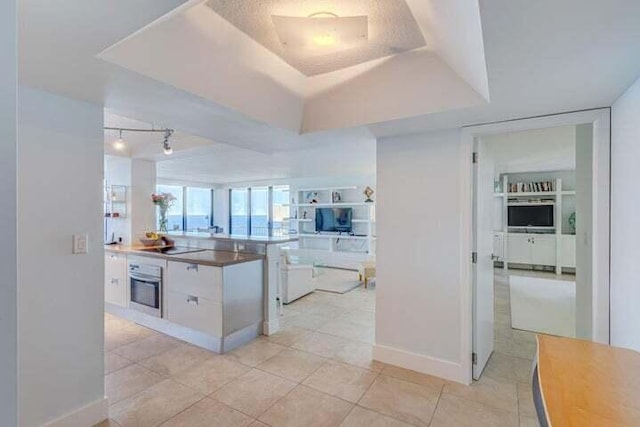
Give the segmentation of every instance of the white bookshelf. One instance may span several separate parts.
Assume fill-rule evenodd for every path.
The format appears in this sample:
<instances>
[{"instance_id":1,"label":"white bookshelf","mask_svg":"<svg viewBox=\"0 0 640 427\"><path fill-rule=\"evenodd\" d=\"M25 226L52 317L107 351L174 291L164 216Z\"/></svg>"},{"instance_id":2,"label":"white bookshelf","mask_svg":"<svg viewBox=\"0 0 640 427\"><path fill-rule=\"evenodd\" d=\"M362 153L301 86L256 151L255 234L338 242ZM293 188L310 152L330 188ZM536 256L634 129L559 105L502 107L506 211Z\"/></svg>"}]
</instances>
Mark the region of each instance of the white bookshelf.
<instances>
[{"instance_id":1,"label":"white bookshelf","mask_svg":"<svg viewBox=\"0 0 640 427\"><path fill-rule=\"evenodd\" d=\"M375 232L375 202L365 202L366 198L363 193L365 187L353 186L334 187L298 188L291 192L292 200L290 206L290 233L298 236L298 251L312 259L315 264L320 264L344 267L355 267L358 263L367 259L375 254L376 237ZM315 209L320 208L332 208L352 208L352 233L339 233L315 232ZM334 200L335 193L339 195L340 200ZM311 203L312 198L315 202Z\"/></svg>"},{"instance_id":2,"label":"white bookshelf","mask_svg":"<svg viewBox=\"0 0 640 427\"><path fill-rule=\"evenodd\" d=\"M498 226L494 228L494 247L507 270L510 257L509 241L516 242L515 236L522 236L528 233L532 235L542 236L555 239L554 267L557 274L561 274L563 267L575 268L575 235L570 232L569 227L565 220L575 203L575 190L563 187L564 183L561 178L541 179L539 174L532 174L529 182L546 181L552 181L553 191L501 191L493 193L497 204L496 212L500 212ZM521 228L508 226L508 207L516 205L554 205L554 228L542 228L525 230ZM509 189L510 179L510 174L503 174L501 181L502 189ZM517 174L520 179L526 181L527 173Z\"/></svg>"}]
</instances>

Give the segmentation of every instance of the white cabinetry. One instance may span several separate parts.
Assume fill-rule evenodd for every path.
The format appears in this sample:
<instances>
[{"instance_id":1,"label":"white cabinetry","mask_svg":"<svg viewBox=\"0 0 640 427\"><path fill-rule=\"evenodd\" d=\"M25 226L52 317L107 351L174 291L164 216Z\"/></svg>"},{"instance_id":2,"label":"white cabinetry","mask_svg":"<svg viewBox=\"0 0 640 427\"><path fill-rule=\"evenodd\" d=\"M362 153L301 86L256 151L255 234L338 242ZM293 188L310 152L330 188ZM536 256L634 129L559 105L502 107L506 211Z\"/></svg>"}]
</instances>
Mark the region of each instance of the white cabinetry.
<instances>
[{"instance_id":1,"label":"white cabinetry","mask_svg":"<svg viewBox=\"0 0 640 427\"><path fill-rule=\"evenodd\" d=\"M183 326L212 335L219 337L223 336L222 321L222 268L189 263L169 261L167 269L168 300L167 309L168 320Z\"/></svg>"},{"instance_id":2,"label":"white cabinetry","mask_svg":"<svg viewBox=\"0 0 640 427\"><path fill-rule=\"evenodd\" d=\"M548 266L554 267L557 274L561 274L564 268L576 268L575 236L567 233L573 231L569 224L569 217L575 210L575 171L557 171L540 173L516 173L502 174L494 196L494 253L503 264L504 269L509 269L509 263L514 264ZM541 206L551 204L554 208L553 226L549 227L509 227L509 206ZM551 181L551 185L535 185L541 183L547 184Z\"/></svg>"},{"instance_id":3,"label":"white cabinetry","mask_svg":"<svg viewBox=\"0 0 640 427\"><path fill-rule=\"evenodd\" d=\"M498 258L496 259L499 261L503 261L505 253L504 252L504 237L503 233L494 233L493 238L493 255Z\"/></svg>"},{"instance_id":4,"label":"white cabinetry","mask_svg":"<svg viewBox=\"0 0 640 427\"><path fill-rule=\"evenodd\" d=\"M118 305L124 307L127 305L127 263L125 254L113 253L107 252L105 255L105 301L109 303Z\"/></svg>"},{"instance_id":5,"label":"white cabinetry","mask_svg":"<svg viewBox=\"0 0 640 427\"><path fill-rule=\"evenodd\" d=\"M559 254L560 266L563 267L576 268L576 240L575 235L562 235L560 239L559 250Z\"/></svg>"},{"instance_id":6,"label":"white cabinetry","mask_svg":"<svg viewBox=\"0 0 640 427\"><path fill-rule=\"evenodd\" d=\"M523 264L531 264L532 252L530 238L528 234L510 234L508 236L508 262Z\"/></svg>"},{"instance_id":7,"label":"white cabinetry","mask_svg":"<svg viewBox=\"0 0 640 427\"><path fill-rule=\"evenodd\" d=\"M556 235L533 235L531 238L531 264L538 265L543 265L556 266Z\"/></svg>"},{"instance_id":8,"label":"white cabinetry","mask_svg":"<svg viewBox=\"0 0 640 427\"><path fill-rule=\"evenodd\" d=\"M300 188L292 192L293 199L290 206L291 224L291 232L298 235L299 240L297 246L293 253L305 259L305 263L345 268L357 269L362 262L368 260L375 255L376 237L375 202L365 202L364 187L349 187L315 188ZM316 210L321 208L350 209L352 217L351 226L351 232L327 232L316 230Z\"/></svg>"},{"instance_id":9,"label":"white cabinetry","mask_svg":"<svg viewBox=\"0 0 640 427\"><path fill-rule=\"evenodd\" d=\"M508 233L508 243L509 247L508 260L511 263L552 266L556 265L556 235L531 234L525 233Z\"/></svg>"}]
</instances>

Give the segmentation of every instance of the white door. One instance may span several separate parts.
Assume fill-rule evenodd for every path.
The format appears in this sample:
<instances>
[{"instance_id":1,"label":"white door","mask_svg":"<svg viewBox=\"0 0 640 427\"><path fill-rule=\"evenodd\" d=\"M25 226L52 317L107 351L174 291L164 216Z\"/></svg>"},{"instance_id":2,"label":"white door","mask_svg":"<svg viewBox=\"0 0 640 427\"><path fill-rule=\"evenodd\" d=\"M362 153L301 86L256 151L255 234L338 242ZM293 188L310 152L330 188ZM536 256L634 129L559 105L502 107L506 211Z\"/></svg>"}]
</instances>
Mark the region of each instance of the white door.
<instances>
[{"instance_id":1,"label":"white door","mask_svg":"<svg viewBox=\"0 0 640 427\"><path fill-rule=\"evenodd\" d=\"M494 165L482 142L478 141L476 145L477 161L474 165L474 251L476 253L474 266L473 331L473 378L478 380L493 350L494 338L494 277L492 252L493 248L493 217Z\"/></svg>"}]
</instances>

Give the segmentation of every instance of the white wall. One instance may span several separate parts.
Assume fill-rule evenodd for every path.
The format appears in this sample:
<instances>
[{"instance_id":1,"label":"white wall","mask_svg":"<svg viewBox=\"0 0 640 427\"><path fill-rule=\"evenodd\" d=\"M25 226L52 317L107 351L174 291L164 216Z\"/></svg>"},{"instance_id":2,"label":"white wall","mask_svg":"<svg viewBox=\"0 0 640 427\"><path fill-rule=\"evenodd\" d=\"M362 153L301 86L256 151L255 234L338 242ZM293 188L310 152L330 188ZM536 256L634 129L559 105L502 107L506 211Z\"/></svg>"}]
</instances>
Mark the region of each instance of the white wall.
<instances>
[{"instance_id":1,"label":"white wall","mask_svg":"<svg viewBox=\"0 0 640 427\"><path fill-rule=\"evenodd\" d=\"M632 87L615 102L612 108L611 205L611 344L634 349L640 351L640 287L637 282L640 275L640 244L640 222L638 214L640 210L640 191L638 191L638 158L640 158L640 79Z\"/></svg>"},{"instance_id":2,"label":"white wall","mask_svg":"<svg viewBox=\"0 0 640 427\"><path fill-rule=\"evenodd\" d=\"M481 138L486 142L495 164L496 174L509 173L532 172L567 170L575 170L575 126L562 126L556 127L537 129L488 136Z\"/></svg>"},{"instance_id":3,"label":"white wall","mask_svg":"<svg viewBox=\"0 0 640 427\"><path fill-rule=\"evenodd\" d=\"M380 139L377 146L377 185L378 189L377 220L378 241L377 272L376 345L373 356L378 360L463 382L466 373L462 367L462 318L461 293L464 279L462 273L469 261L461 255L465 231L462 221L462 211L469 208L471 202L463 197L471 191L462 189L463 171L471 168L469 156L462 145L460 131Z\"/></svg>"},{"instance_id":4,"label":"white wall","mask_svg":"<svg viewBox=\"0 0 640 427\"><path fill-rule=\"evenodd\" d=\"M156 207L151 201L151 195L156 192L156 164L152 161L137 159L133 159L131 165L131 237L134 242L140 237L144 236L144 232L157 229L156 220Z\"/></svg>"},{"instance_id":5,"label":"white wall","mask_svg":"<svg viewBox=\"0 0 640 427\"><path fill-rule=\"evenodd\" d=\"M91 425L104 419L106 412L104 397L103 358L104 254L102 236L103 116L102 107L67 99L24 87L19 87L18 210L18 280L19 409L20 427L39 426L89 405L87 418L82 418L82 425ZM77 233L88 233L88 254L72 255L72 236ZM62 425L78 425L69 420Z\"/></svg>"},{"instance_id":6,"label":"white wall","mask_svg":"<svg viewBox=\"0 0 640 427\"><path fill-rule=\"evenodd\" d=\"M17 211L16 200L16 154L17 150L16 133L16 94L17 72L16 19L16 1L8 0L0 3L0 145L2 152L0 159L0 200L2 200L2 215L0 215L0 234L4 242L0 247L0 399L0 426L17 426L17 274L16 253L17 249L16 220Z\"/></svg>"},{"instance_id":7,"label":"white wall","mask_svg":"<svg viewBox=\"0 0 640 427\"><path fill-rule=\"evenodd\" d=\"M575 199L576 217L576 322L576 337L584 339L593 339L593 296L592 277L593 253L592 249L593 221L593 124L583 124L576 126L575 156L576 160L576 195Z\"/></svg>"}]
</instances>

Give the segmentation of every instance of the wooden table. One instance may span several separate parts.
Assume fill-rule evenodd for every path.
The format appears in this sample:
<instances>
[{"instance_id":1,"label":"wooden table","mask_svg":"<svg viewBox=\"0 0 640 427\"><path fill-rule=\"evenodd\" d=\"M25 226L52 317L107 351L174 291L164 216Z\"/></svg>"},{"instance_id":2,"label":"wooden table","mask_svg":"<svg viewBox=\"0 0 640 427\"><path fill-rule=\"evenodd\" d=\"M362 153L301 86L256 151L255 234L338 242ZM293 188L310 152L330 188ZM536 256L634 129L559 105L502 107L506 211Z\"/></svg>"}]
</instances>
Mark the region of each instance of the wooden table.
<instances>
[{"instance_id":1,"label":"wooden table","mask_svg":"<svg viewBox=\"0 0 640 427\"><path fill-rule=\"evenodd\" d=\"M587 341L543 335L538 335L537 376L534 380L534 395L537 394L535 384L538 379L543 412L549 426L555 427L566 426L640 426L640 353L634 351L612 347Z\"/></svg>"}]
</instances>

